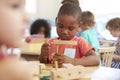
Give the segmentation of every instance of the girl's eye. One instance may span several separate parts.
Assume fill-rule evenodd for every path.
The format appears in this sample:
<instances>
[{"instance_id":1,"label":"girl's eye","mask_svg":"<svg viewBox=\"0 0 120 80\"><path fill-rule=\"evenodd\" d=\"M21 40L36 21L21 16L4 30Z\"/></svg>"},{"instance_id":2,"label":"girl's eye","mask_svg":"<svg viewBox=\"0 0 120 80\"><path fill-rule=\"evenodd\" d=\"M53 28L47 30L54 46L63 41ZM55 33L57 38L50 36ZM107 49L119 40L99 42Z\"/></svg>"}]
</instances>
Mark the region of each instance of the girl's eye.
<instances>
[{"instance_id":1,"label":"girl's eye","mask_svg":"<svg viewBox=\"0 0 120 80\"><path fill-rule=\"evenodd\" d=\"M64 26L60 24L56 25L60 28L63 28Z\"/></svg>"},{"instance_id":2,"label":"girl's eye","mask_svg":"<svg viewBox=\"0 0 120 80\"><path fill-rule=\"evenodd\" d=\"M15 9L19 8L21 6L18 4L13 4L11 7Z\"/></svg>"},{"instance_id":3,"label":"girl's eye","mask_svg":"<svg viewBox=\"0 0 120 80\"><path fill-rule=\"evenodd\" d=\"M74 30L74 27L70 26L69 29L69 30L73 31L71 30Z\"/></svg>"}]
</instances>

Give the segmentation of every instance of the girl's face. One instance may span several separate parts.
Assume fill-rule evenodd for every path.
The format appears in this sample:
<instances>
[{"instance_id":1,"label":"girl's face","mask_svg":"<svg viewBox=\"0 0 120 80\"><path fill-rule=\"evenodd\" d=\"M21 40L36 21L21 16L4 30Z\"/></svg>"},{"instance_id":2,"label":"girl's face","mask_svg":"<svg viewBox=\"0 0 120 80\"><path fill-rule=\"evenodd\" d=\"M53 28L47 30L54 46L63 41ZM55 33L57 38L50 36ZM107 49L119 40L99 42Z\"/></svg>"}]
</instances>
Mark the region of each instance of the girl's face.
<instances>
[{"instance_id":1,"label":"girl's face","mask_svg":"<svg viewBox=\"0 0 120 80\"><path fill-rule=\"evenodd\" d=\"M19 47L22 41L23 36L25 32L26 27L28 20L28 19L24 11L24 0L0 0L0 45L5 45L13 47Z\"/></svg>"},{"instance_id":2,"label":"girl's face","mask_svg":"<svg viewBox=\"0 0 120 80\"><path fill-rule=\"evenodd\" d=\"M68 15L60 15L62 16L58 16L56 20L57 32L59 36L60 39L63 40L70 40L71 39L75 36L77 31L79 31L79 26L80 26L76 18L72 16Z\"/></svg>"},{"instance_id":3,"label":"girl's face","mask_svg":"<svg viewBox=\"0 0 120 80\"><path fill-rule=\"evenodd\" d=\"M111 30L110 32L113 37L120 37L120 31L115 31Z\"/></svg>"},{"instance_id":4,"label":"girl's face","mask_svg":"<svg viewBox=\"0 0 120 80\"><path fill-rule=\"evenodd\" d=\"M80 26L81 30L85 30L85 26L86 27L83 23L82 21L80 24Z\"/></svg>"},{"instance_id":5,"label":"girl's face","mask_svg":"<svg viewBox=\"0 0 120 80\"><path fill-rule=\"evenodd\" d=\"M44 35L45 33L45 28L44 27L40 27L39 32L40 35Z\"/></svg>"}]
</instances>

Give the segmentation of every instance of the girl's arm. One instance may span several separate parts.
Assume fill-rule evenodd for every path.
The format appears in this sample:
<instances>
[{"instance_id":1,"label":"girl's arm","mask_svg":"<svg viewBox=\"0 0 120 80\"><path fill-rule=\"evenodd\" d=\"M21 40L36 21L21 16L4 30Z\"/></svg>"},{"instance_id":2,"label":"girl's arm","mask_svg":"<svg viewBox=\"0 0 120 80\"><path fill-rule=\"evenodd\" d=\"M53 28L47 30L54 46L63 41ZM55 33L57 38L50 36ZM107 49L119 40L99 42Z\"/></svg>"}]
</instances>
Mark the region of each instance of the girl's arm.
<instances>
[{"instance_id":1,"label":"girl's arm","mask_svg":"<svg viewBox=\"0 0 120 80\"><path fill-rule=\"evenodd\" d=\"M39 57L39 61L42 63L47 63L45 64L49 63L48 58L50 50L50 48L49 44L45 43L46 44L43 44L41 49L41 53Z\"/></svg>"},{"instance_id":2,"label":"girl's arm","mask_svg":"<svg viewBox=\"0 0 120 80\"><path fill-rule=\"evenodd\" d=\"M113 60L117 62L119 62L120 60L120 55L118 55L114 54L113 56Z\"/></svg>"},{"instance_id":3,"label":"girl's arm","mask_svg":"<svg viewBox=\"0 0 120 80\"><path fill-rule=\"evenodd\" d=\"M95 50L89 50L86 55L86 56L83 57L78 59L72 59L75 61L72 61L74 65L78 65L89 66L97 66L99 63L99 58L94 51Z\"/></svg>"}]
</instances>

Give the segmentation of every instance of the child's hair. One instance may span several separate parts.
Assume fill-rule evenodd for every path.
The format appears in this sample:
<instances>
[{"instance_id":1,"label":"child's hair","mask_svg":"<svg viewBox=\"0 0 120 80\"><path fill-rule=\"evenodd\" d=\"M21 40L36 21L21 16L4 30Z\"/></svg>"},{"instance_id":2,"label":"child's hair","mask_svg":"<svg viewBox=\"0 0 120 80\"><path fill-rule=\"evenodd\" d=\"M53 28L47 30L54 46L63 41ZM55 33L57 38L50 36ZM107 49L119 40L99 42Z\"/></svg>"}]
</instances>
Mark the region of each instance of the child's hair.
<instances>
[{"instance_id":1,"label":"child's hair","mask_svg":"<svg viewBox=\"0 0 120 80\"><path fill-rule=\"evenodd\" d=\"M79 1L77 0L63 0L61 3L63 4L69 2L74 4L79 5Z\"/></svg>"},{"instance_id":2,"label":"child's hair","mask_svg":"<svg viewBox=\"0 0 120 80\"><path fill-rule=\"evenodd\" d=\"M106 25L106 28L114 31L119 30L120 30L120 18L116 17L117 18L114 18L108 21Z\"/></svg>"},{"instance_id":3,"label":"child's hair","mask_svg":"<svg viewBox=\"0 0 120 80\"><path fill-rule=\"evenodd\" d=\"M32 23L30 30L30 34L32 35L37 34L39 34L39 31L41 27L45 28L45 33L44 34L46 38L50 38L51 31L50 33L51 29L51 26L50 25L46 20L42 19L37 19L36 21Z\"/></svg>"},{"instance_id":4,"label":"child's hair","mask_svg":"<svg viewBox=\"0 0 120 80\"><path fill-rule=\"evenodd\" d=\"M89 26L93 26L93 25L95 21L94 20L94 16L92 12L88 11L84 11L83 13L82 11L81 19L84 25Z\"/></svg>"},{"instance_id":5,"label":"child's hair","mask_svg":"<svg viewBox=\"0 0 120 80\"><path fill-rule=\"evenodd\" d=\"M70 3L66 3L62 5L58 13L57 17L58 17L62 15L69 15L74 17L77 18L77 19L80 24L81 20L81 15L82 11L80 7L77 5Z\"/></svg>"}]
</instances>

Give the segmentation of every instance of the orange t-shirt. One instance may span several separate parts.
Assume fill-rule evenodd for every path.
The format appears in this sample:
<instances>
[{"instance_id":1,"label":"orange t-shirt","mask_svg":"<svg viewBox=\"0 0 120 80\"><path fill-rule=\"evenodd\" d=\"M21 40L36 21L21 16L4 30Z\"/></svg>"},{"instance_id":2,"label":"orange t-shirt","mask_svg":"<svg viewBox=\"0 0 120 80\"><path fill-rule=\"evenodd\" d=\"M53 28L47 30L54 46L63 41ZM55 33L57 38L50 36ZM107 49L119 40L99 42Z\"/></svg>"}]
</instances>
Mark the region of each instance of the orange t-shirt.
<instances>
[{"instance_id":1,"label":"orange t-shirt","mask_svg":"<svg viewBox=\"0 0 120 80\"><path fill-rule=\"evenodd\" d=\"M69 48L76 49L75 56L74 58L80 58L84 56L85 56L88 51L93 49L94 51L94 48L93 47L89 45L90 44L86 42L83 38L74 36L70 41L77 41L77 45L67 45L63 44L65 45L61 44L59 46L58 51L60 54L64 54L64 52L65 48ZM50 46L50 54L49 59L52 59L52 54L55 54L56 52L56 45L55 44L51 44L54 40L58 40L58 38L54 38L49 40Z\"/></svg>"}]
</instances>

